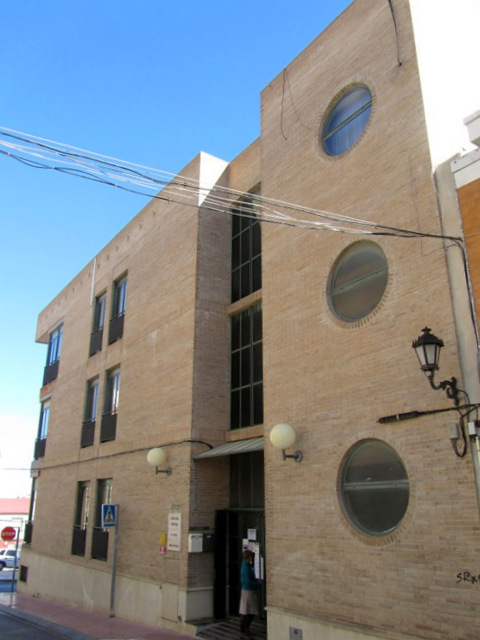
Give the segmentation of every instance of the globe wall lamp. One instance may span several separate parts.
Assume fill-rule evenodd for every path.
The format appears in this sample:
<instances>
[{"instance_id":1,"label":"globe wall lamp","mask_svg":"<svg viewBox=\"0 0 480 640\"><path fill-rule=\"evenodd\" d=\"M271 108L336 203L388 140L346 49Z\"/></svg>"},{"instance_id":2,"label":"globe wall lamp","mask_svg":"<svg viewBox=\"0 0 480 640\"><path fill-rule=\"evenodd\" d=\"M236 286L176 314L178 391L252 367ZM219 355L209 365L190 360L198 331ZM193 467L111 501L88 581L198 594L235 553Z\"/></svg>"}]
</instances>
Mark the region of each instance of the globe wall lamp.
<instances>
[{"instance_id":1,"label":"globe wall lamp","mask_svg":"<svg viewBox=\"0 0 480 640\"><path fill-rule=\"evenodd\" d=\"M283 460L292 459L299 463L302 461L303 457L302 451L298 450L293 454L287 454L285 450L293 447L296 441L296 434L294 429L289 424L281 423L273 427L270 433L270 441L275 448L282 450L283 456Z\"/></svg>"},{"instance_id":2,"label":"globe wall lamp","mask_svg":"<svg viewBox=\"0 0 480 640\"><path fill-rule=\"evenodd\" d=\"M161 469L158 467L162 467L166 464L167 455L164 449L159 447L150 449L147 455L147 462L151 465L155 467L155 474L165 473L169 477L172 473L171 466L165 469Z\"/></svg>"},{"instance_id":3,"label":"globe wall lamp","mask_svg":"<svg viewBox=\"0 0 480 640\"><path fill-rule=\"evenodd\" d=\"M422 334L411 344L416 353L422 369L426 374L432 388L436 390L444 390L448 398L452 399L457 408L459 405L459 390L457 386L457 381L454 376L449 380L444 380L438 383L434 382L435 373L439 368L438 364L441 350L444 346L443 341L433 334L430 328L426 327L422 330Z\"/></svg>"}]
</instances>

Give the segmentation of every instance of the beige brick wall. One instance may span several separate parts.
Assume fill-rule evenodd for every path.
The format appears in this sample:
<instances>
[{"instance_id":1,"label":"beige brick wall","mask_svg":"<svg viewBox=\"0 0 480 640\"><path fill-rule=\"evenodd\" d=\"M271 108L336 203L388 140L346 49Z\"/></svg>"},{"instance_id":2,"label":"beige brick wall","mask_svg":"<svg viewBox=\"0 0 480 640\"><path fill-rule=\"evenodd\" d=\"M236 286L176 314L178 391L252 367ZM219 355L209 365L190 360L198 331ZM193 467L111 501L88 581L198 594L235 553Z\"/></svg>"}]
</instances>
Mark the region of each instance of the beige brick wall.
<instances>
[{"instance_id":1,"label":"beige brick wall","mask_svg":"<svg viewBox=\"0 0 480 640\"><path fill-rule=\"evenodd\" d=\"M279 421L294 425L305 460L300 464L281 462L281 454L266 446L266 484L268 544L268 604L275 609L311 619L342 623L380 634L435 638L474 638L478 615L478 595L470 585L456 585L457 572L478 566L478 514L470 459L456 459L447 436L447 423L456 419L450 414L385 425L376 423L381 416L414 409L423 410L452 406L443 393L433 392L420 371L411 344L426 324L446 341L439 376L460 376L443 246L440 240L377 237L389 261L389 284L382 303L369 319L349 327L332 316L326 294L329 271L342 249L363 237L263 226L263 268L265 416L266 432ZM401 228L440 234L440 228L423 116L421 95L406 2L395 2L403 64L398 66L392 19L388 3L357 1L265 89L262 95L262 195ZM339 473L343 458L354 443L365 438L379 438L397 449L409 473L411 497L405 520L395 534L374 540L356 532L345 519L339 501ZM373 90L374 104L367 130L354 148L340 158L327 158L318 146L318 132L325 112L334 96L351 82L363 82Z\"/></svg>"},{"instance_id":2,"label":"beige brick wall","mask_svg":"<svg viewBox=\"0 0 480 640\"><path fill-rule=\"evenodd\" d=\"M462 220L469 263L476 310L480 309L480 239L478 235L478 214L480 210L480 180L476 180L458 189L458 198L462 216Z\"/></svg>"},{"instance_id":3,"label":"beige brick wall","mask_svg":"<svg viewBox=\"0 0 480 640\"><path fill-rule=\"evenodd\" d=\"M328 274L342 250L365 236L306 230L263 223L263 290L254 296L263 303L265 436L278 421L294 425L304 462L282 461L281 454L265 442L267 599L278 640L287 640L289 619L305 631L304 640L316 640L327 627L335 640L345 637L329 628L348 628L358 639L366 636L469 640L478 636L478 591L474 585L456 583L457 572L480 572L478 515L470 458L455 458L447 434L447 424L456 418L447 413L386 425L377 424L382 415L452 406L442 392L434 392L419 369L411 344L426 324L446 342L438 379L460 376L443 243L439 239L380 236L370 238L383 248L389 264L389 282L382 302L367 320L348 325L333 317L327 298ZM228 216L211 212L209 198L199 209L154 199L97 255L93 293L107 292L109 310L113 279L128 271L127 305L123 338L89 358L93 261L40 314L36 338L46 342L50 330L63 320L65 328L59 377L41 393L51 397L51 421L45 460L36 462L41 471L31 554L102 572L106 564L89 559L90 529L85 559L69 556L77 481L113 477L113 500L120 504L118 571L123 578L192 589L210 588L213 578L212 554L186 554L188 529L214 528L214 510L228 507L228 459L192 460L206 448L200 441L218 445L229 437L229 314L239 306L230 306L230 231ZM263 90L261 110L261 136L223 171L218 165L218 186L246 192L261 182L262 196L428 234L441 233L407 0L394 0L398 43L388 2L358 0ZM396 448L406 467L410 482L410 503L403 523L391 536L370 538L357 532L344 516L339 495L339 474L345 455L357 441L376 437ZM373 112L362 139L341 158L326 157L318 145L319 127L335 95L355 81L367 84L373 92ZM99 445L98 427L94 446L79 450L86 381L98 374L102 399L105 371L119 364L123 368L116 441ZM167 532L169 511L182 513L182 553L159 554L160 535ZM149 447L165 445L172 476L156 475L145 459ZM194 159L181 175L199 178L207 157Z\"/></svg>"},{"instance_id":4,"label":"beige brick wall","mask_svg":"<svg viewBox=\"0 0 480 640\"><path fill-rule=\"evenodd\" d=\"M113 501L120 505L120 518L117 568L120 575L196 589L213 584L213 554L187 555L188 530L213 530L215 509L228 507L229 476L227 459L192 462L209 445L223 443L229 426L229 355L230 325L227 310L230 300L230 217L213 213L207 199L200 210L181 203L153 200L96 257L39 316L37 339L47 341L52 327L63 321L64 335L58 378L42 390L42 396L51 397L51 414L45 459L34 462L40 470L38 507L31 552L101 571L112 565L113 533L110 537L108 563L89 559L97 479L113 478ZM117 365L122 368L116 440L100 444L99 436L106 372ZM77 482L91 480L91 506L85 559L70 556ZM123 338L107 347L107 338L113 281L125 272L129 278ZM79 449L87 380L99 376L99 407L94 446ZM231 167L235 189L248 190L259 182L258 155L253 144ZM93 314L92 297L107 291L107 310L102 350L91 357L87 356ZM182 552L159 554L160 536L168 532L168 515L171 510L182 512ZM157 475L145 460L148 450L154 446L165 446L173 476ZM210 159L200 156L181 172L183 177L198 178ZM218 187L228 186L228 172L219 172ZM58 599L70 597L59 593Z\"/></svg>"}]
</instances>

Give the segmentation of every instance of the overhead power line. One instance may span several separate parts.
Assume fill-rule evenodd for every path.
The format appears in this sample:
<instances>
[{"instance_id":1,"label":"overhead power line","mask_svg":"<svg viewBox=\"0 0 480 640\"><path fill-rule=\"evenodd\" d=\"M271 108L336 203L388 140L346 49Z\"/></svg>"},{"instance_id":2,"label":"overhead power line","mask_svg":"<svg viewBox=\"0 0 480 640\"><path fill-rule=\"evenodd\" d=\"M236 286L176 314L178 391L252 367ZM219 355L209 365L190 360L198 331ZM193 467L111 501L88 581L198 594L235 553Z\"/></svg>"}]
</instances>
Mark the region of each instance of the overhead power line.
<instances>
[{"instance_id":1,"label":"overhead power line","mask_svg":"<svg viewBox=\"0 0 480 640\"><path fill-rule=\"evenodd\" d=\"M366 236L387 236L399 238L430 238L451 242L460 249L467 288L471 290L465 247L461 237L429 233L385 225L324 210L318 210L252 193L237 190L217 185L210 189L202 186L198 181L192 178L114 158L14 130L0 127L0 153L10 158L36 169L55 171L79 178L90 180L146 197L197 208L201 205L203 210L230 215L234 214L248 218L254 218L264 222L306 230L323 231ZM478 338L472 300L469 294L470 313L478 345Z\"/></svg>"},{"instance_id":2,"label":"overhead power line","mask_svg":"<svg viewBox=\"0 0 480 640\"><path fill-rule=\"evenodd\" d=\"M203 209L232 215L235 204L235 214L247 217L255 217L261 221L303 229L363 235L384 235L407 238L433 238L444 239L459 243L461 238L421 232L389 226L324 210L320 210L215 185L211 190L201 186L197 180L187 177L106 156L10 129L0 127L0 153L32 168L55 171L79 178L90 180L150 198L164 200L198 208L200 196L205 199L202 204ZM241 199L247 197L248 201L242 203Z\"/></svg>"}]
</instances>

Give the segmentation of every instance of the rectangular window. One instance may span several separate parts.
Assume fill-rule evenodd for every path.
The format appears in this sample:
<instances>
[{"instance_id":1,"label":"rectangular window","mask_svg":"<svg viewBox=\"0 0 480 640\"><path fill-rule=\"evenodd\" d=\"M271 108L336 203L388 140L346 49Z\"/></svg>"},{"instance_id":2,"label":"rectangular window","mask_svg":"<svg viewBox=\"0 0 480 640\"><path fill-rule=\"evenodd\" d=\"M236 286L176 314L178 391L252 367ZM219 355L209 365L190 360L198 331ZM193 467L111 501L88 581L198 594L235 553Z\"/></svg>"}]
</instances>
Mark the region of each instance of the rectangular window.
<instances>
[{"instance_id":1,"label":"rectangular window","mask_svg":"<svg viewBox=\"0 0 480 640\"><path fill-rule=\"evenodd\" d=\"M106 292L95 298L94 319L94 330L99 330L103 329L104 325L105 318L106 304Z\"/></svg>"},{"instance_id":2,"label":"rectangular window","mask_svg":"<svg viewBox=\"0 0 480 640\"><path fill-rule=\"evenodd\" d=\"M249 309L231 318L231 429L235 429L257 425L263 423L263 361L262 338L262 312L261 305L255 305Z\"/></svg>"},{"instance_id":3,"label":"rectangular window","mask_svg":"<svg viewBox=\"0 0 480 640\"><path fill-rule=\"evenodd\" d=\"M127 276L122 277L114 283L112 307L112 311L109 329L109 337L108 342L111 344L123 336L124 319L126 303L127 281Z\"/></svg>"},{"instance_id":4,"label":"rectangular window","mask_svg":"<svg viewBox=\"0 0 480 640\"><path fill-rule=\"evenodd\" d=\"M127 277L125 276L115 282L114 285L113 306L112 311L112 317L123 315L125 312L126 299L127 285Z\"/></svg>"},{"instance_id":5,"label":"rectangular window","mask_svg":"<svg viewBox=\"0 0 480 640\"><path fill-rule=\"evenodd\" d=\"M93 445L98 403L98 378L95 378L87 383L84 420L82 424L81 445L83 447Z\"/></svg>"},{"instance_id":6,"label":"rectangular window","mask_svg":"<svg viewBox=\"0 0 480 640\"><path fill-rule=\"evenodd\" d=\"M46 444L46 440L48 431L50 411L50 401L42 402L39 423L37 439L35 444L35 448L34 459L43 458L45 454Z\"/></svg>"},{"instance_id":7,"label":"rectangular window","mask_svg":"<svg viewBox=\"0 0 480 640\"><path fill-rule=\"evenodd\" d=\"M63 326L60 326L50 334L47 355L47 362L44 370L43 385L45 385L57 378L63 333Z\"/></svg>"},{"instance_id":8,"label":"rectangular window","mask_svg":"<svg viewBox=\"0 0 480 640\"><path fill-rule=\"evenodd\" d=\"M107 388L105 409L105 413L116 414L118 411L119 402L120 384L120 368L116 368L108 373L107 378Z\"/></svg>"},{"instance_id":9,"label":"rectangular window","mask_svg":"<svg viewBox=\"0 0 480 640\"><path fill-rule=\"evenodd\" d=\"M41 439L46 439L48 433L48 429L50 410L50 402L48 401L42 403L39 427L38 438Z\"/></svg>"},{"instance_id":10,"label":"rectangular window","mask_svg":"<svg viewBox=\"0 0 480 640\"><path fill-rule=\"evenodd\" d=\"M107 560L108 554L108 530L101 529L102 519L102 504L112 504L113 482L111 478L97 481L97 489L95 509L95 521L92 538L92 546L91 557L100 560Z\"/></svg>"},{"instance_id":11,"label":"rectangular window","mask_svg":"<svg viewBox=\"0 0 480 640\"><path fill-rule=\"evenodd\" d=\"M237 202L232 212L232 269L231 292L231 301L234 302L260 289L262 285L261 274L261 233L260 224L254 213L254 194Z\"/></svg>"},{"instance_id":12,"label":"rectangular window","mask_svg":"<svg viewBox=\"0 0 480 640\"><path fill-rule=\"evenodd\" d=\"M100 351L102 347L103 329L105 320L106 304L106 294L104 293L95 298L94 314L92 331L90 341L90 346L89 355L91 356Z\"/></svg>"},{"instance_id":13,"label":"rectangular window","mask_svg":"<svg viewBox=\"0 0 480 640\"><path fill-rule=\"evenodd\" d=\"M77 486L77 494L74 525L72 540L72 546L71 551L72 555L85 556L86 541L86 537L90 499L90 482L79 482Z\"/></svg>"},{"instance_id":14,"label":"rectangular window","mask_svg":"<svg viewBox=\"0 0 480 640\"><path fill-rule=\"evenodd\" d=\"M98 378L96 378L88 382L87 389L87 394L85 410L85 420L88 420L94 423L96 420L98 400Z\"/></svg>"},{"instance_id":15,"label":"rectangular window","mask_svg":"<svg viewBox=\"0 0 480 640\"><path fill-rule=\"evenodd\" d=\"M60 356L61 348L63 333L63 326L61 326L50 334L49 344L47 358L47 364L51 364L59 360Z\"/></svg>"},{"instance_id":16,"label":"rectangular window","mask_svg":"<svg viewBox=\"0 0 480 640\"><path fill-rule=\"evenodd\" d=\"M105 401L101 427L100 440L102 442L113 440L116 438L116 425L119 402L120 384L120 368L115 368L107 373L105 392Z\"/></svg>"}]
</instances>

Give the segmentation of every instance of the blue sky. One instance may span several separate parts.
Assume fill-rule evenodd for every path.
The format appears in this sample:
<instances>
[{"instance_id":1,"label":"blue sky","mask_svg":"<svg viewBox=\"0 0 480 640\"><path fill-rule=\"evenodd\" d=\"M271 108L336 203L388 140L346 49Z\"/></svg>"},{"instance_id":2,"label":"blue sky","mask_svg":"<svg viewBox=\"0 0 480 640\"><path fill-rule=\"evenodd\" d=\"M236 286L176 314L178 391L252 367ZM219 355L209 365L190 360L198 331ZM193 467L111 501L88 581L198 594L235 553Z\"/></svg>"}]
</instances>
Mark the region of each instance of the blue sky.
<instances>
[{"instance_id":1,"label":"blue sky","mask_svg":"<svg viewBox=\"0 0 480 640\"><path fill-rule=\"evenodd\" d=\"M170 2L158 0L25 0L3 3L0 48L1 99L0 104L0 128L10 129L173 173L179 172L200 150L230 161L259 135L260 91L294 58L349 4L351 0L325 0L221 2L217 0ZM37 314L146 203L146 198L55 172L31 168L0 154L0 208L1 242L0 263L3 286L3 300L0 327L2 366L0 370L0 498L30 494L29 471L16 471L30 467L39 414L38 399L47 347L34 343Z\"/></svg>"}]
</instances>

